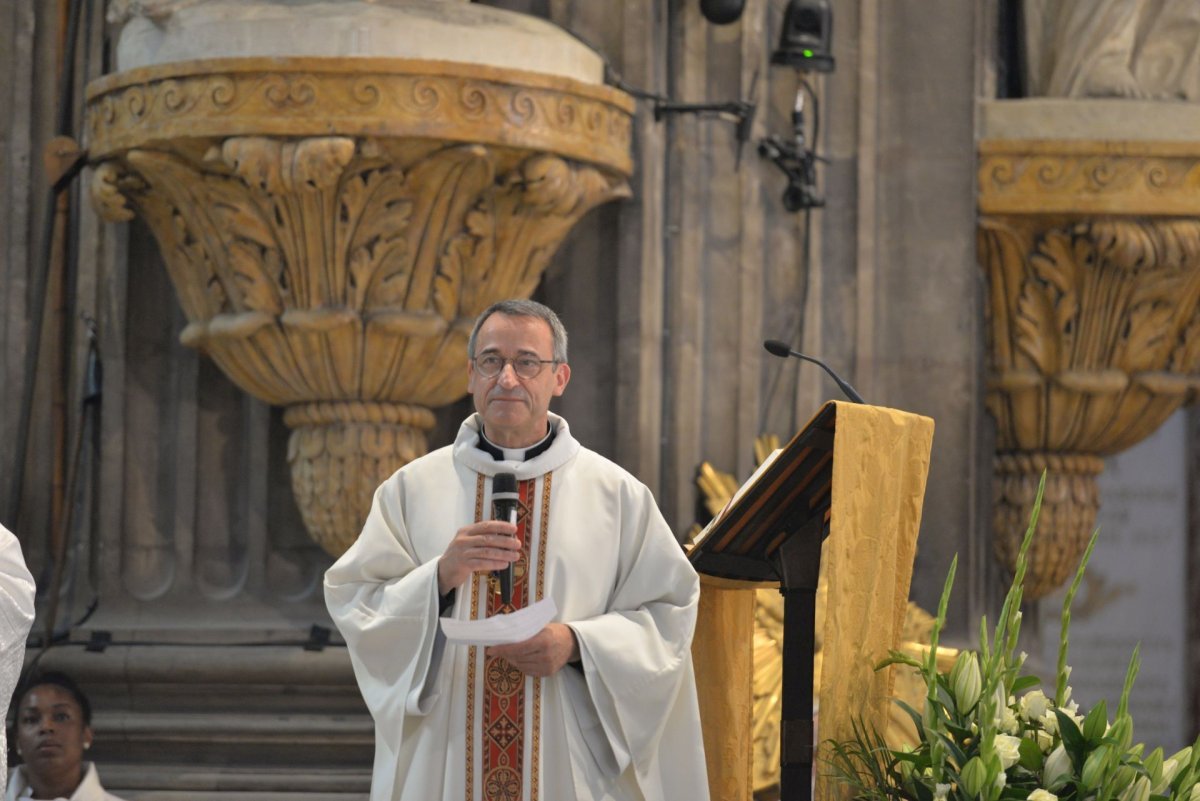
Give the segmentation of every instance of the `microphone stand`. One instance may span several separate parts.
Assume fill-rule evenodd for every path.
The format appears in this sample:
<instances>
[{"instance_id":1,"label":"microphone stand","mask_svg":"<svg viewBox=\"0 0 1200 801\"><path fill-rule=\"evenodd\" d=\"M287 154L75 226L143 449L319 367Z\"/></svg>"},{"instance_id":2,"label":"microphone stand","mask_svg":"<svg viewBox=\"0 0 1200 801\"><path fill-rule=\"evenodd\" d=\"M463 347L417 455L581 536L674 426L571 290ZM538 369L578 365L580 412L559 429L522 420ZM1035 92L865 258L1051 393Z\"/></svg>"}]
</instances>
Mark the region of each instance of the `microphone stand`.
<instances>
[{"instance_id":1,"label":"microphone stand","mask_svg":"<svg viewBox=\"0 0 1200 801\"><path fill-rule=\"evenodd\" d=\"M777 340L766 340L763 344L765 349L771 354L782 358L793 357L818 365L832 378L849 400L855 403L863 404L867 403L862 397L849 383L844 380L831 368L820 360L791 349L787 344Z\"/></svg>"}]
</instances>

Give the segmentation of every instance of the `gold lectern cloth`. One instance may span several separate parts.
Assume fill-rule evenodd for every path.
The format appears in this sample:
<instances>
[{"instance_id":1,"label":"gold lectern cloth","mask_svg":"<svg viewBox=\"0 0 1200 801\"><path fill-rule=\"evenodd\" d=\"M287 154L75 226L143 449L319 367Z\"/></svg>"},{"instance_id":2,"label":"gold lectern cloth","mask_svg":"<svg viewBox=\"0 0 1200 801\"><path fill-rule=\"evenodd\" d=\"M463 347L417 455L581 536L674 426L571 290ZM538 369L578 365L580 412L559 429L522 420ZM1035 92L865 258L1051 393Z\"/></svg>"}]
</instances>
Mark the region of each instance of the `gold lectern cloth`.
<instances>
[{"instance_id":1,"label":"gold lectern cloth","mask_svg":"<svg viewBox=\"0 0 1200 801\"><path fill-rule=\"evenodd\" d=\"M814 798L822 801L843 795L828 771L828 740L850 740L855 720L873 721L881 731L886 728L893 682L892 669L876 672L873 667L901 644L930 457L934 424L931 418L879 407L837 401L832 486L830 533L822 549L822 580L828 585L824 619L815 621L822 645L817 737L816 786Z\"/></svg>"}]
</instances>

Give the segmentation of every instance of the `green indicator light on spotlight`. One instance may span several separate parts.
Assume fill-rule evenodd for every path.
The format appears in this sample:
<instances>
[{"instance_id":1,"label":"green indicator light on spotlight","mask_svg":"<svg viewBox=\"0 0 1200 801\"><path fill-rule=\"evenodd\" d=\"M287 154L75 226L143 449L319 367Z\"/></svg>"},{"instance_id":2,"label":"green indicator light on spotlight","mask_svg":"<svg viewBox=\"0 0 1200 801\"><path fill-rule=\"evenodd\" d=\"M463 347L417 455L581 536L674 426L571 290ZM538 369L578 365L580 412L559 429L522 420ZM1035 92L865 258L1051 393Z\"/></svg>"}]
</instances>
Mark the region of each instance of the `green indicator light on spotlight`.
<instances>
[{"instance_id":1,"label":"green indicator light on spotlight","mask_svg":"<svg viewBox=\"0 0 1200 801\"><path fill-rule=\"evenodd\" d=\"M814 55L814 51L813 51L809 49L803 49L803 54L806 58L810 58Z\"/></svg>"}]
</instances>

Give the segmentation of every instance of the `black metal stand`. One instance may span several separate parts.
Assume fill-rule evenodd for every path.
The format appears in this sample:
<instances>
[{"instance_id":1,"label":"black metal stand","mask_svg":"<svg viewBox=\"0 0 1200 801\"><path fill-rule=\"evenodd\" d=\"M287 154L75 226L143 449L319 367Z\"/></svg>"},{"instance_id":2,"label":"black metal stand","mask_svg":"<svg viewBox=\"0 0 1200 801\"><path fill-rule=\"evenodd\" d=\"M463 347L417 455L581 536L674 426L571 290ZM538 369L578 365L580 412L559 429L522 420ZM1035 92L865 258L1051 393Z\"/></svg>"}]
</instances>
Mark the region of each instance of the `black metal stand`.
<instances>
[{"instance_id":1,"label":"black metal stand","mask_svg":"<svg viewBox=\"0 0 1200 801\"><path fill-rule=\"evenodd\" d=\"M815 642L815 604L819 573L822 537L819 520L810 520L803 530L788 538L776 553L776 571L780 578L780 590L784 597L784 627L782 692L780 801L811 801L815 747L814 736L813 693Z\"/></svg>"}]
</instances>

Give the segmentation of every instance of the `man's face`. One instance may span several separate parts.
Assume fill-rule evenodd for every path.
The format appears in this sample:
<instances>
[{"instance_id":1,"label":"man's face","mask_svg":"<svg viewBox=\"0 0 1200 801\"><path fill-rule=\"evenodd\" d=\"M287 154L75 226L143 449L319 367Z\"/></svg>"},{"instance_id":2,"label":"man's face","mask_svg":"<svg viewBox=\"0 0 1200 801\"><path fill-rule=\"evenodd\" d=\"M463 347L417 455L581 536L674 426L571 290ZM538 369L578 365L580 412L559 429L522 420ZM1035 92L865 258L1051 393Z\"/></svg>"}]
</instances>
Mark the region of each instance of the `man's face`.
<instances>
[{"instance_id":1,"label":"man's face","mask_svg":"<svg viewBox=\"0 0 1200 801\"><path fill-rule=\"evenodd\" d=\"M565 364L544 364L540 373L530 380L518 377L508 362L497 376L490 378L479 375L472 360L468 367L469 374L468 389L473 395L475 408L483 419L485 432L489 440L502 447L518 448L533 445L546 435L550 399L563 393L570 377L570 367ZM487 318L477 335L475 357L492 354L508 359L524 356L545 360L553 359L553 340L549 324L538 318L495 313Z\"/></svg>"},{"instance_id":2,"label":"man's face","mask_svg":"<svg viewBox=\"0 0 1200 801\"><path fill-rule=\"evenodd\" d=\"M82 710L71 694L57 685L43 684L34 687L26 693L17 712L17 741L22 758L30 770L40 775L60 777L77 773L80 769L85 744L91 744L92 730L84 724Z\"/></svg>"}]
</instances>

